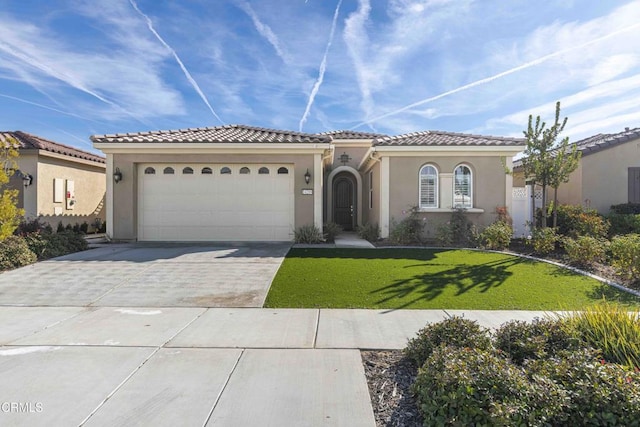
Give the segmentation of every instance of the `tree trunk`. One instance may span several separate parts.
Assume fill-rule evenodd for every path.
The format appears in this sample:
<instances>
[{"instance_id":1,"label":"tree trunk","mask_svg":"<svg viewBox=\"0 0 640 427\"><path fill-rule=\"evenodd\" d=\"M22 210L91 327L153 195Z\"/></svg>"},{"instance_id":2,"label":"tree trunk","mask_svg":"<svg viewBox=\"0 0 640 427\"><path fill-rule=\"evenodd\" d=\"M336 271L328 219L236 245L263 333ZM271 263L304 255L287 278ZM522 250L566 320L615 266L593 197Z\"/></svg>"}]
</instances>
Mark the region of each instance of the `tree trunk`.
<instances>
[{"instance_id":1,"label":"tree trunk","mask_svg":"<svg viewBox=\"0 0 640 427\"><path fill-rule=\"evenodd\" d=\"M547 202L546 189L546 185L542 185L542 221L541 228L546 228L547 226L547 207L546 200Z\"/></svg>"},{"instance_id":2,"label":"tree trunk","mask_svg":"<svg viewBox=\"0 0 640 427\"><path fill-rule=\"evenodd\" d=\"M554 229L557 228L557 205L558 201L557 196L557 188L554 188L554 195L553 214L553 227Z\"/></svg>"}]
</instances>

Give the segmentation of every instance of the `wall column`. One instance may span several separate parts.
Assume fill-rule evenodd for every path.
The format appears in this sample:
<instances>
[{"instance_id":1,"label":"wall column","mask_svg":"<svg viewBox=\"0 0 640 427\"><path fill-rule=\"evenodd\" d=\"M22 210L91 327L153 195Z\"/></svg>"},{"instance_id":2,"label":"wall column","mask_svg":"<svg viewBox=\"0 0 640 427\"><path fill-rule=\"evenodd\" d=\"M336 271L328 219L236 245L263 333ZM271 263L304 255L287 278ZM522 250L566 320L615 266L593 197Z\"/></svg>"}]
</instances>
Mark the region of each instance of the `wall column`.
<instances>
[{"instance_id":1,"label":"wall column","mask_svg":"<svg viewBox=\"0 0 640 427\"><path fill-rule=\"evenodd\" d=\"M322 154L314 154L313 183L314 205L314 224L322 233L323 229L323 200L322 183L323 179L322 170Z\"/></svg>"},{"instance_id":2,"label":"wall column","mask_svg":"<svg viewBox=\"0 0 640 427\"><path fill-rule=\"evenodd\" d=\"M381 237L386 239L389 235L390 229L389 230L390 212L390 158L387 156L381 158L380 177L380 219Z\"/></svg>"},{"instance_id":3,"label":"wall column","mask_svg":"<svg viewBox=\"0 0 640 427\"><path fill-rule=\"evenodd\" d=\"M107 237L113 239L114 221L113 222L114 216L113 211L114 207L113 186L113 154L106 154L106 168L105 172L106 182L106 229Z\"/></svg>"}]
</instances>

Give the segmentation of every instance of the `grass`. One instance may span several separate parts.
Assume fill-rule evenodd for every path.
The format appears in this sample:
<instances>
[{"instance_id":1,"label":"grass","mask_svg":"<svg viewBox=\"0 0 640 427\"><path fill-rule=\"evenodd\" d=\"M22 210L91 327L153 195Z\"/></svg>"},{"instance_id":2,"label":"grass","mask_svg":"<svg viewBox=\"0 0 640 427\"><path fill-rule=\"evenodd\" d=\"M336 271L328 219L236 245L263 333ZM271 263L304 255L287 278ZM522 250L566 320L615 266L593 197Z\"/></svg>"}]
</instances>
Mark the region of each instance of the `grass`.
<instances>
[{"instance_id":1,"label":"grass","mask_svg":"<svg viewBox=\"0 0 640 427\"><path fill-rule=\"evenodd\" d=\"M422 309L555 310L576 310L605 299L632 306L640 306L640 299L592 279L552 265L503 254L464 250L418 249L307 249L295 248L289 252L273 282L265 303L265 307L320 308Z\"/></svg>"}]
</instances>

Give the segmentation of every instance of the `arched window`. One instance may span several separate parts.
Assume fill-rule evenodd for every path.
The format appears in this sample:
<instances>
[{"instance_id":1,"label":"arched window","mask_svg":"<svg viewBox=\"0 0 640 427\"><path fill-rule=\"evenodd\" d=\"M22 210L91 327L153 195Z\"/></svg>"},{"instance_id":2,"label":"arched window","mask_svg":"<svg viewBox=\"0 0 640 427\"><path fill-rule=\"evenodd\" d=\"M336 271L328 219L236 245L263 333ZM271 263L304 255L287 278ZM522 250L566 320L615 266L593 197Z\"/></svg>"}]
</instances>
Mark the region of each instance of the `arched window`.
<instances>
[{"instance_id":1,"label":"arched window","mask_svg":"<svg viewBox=\"0 0 640 427\"><path fill-rule=\"evenodd\" d=\"M144 174L155 174L156 172L154 168L152 167L148 167L144 170Z\"/></svg>"},{"instance_id":2,"label":"arched window","mask_svg":"<svg viewBox=\"0 0 640 427\"><path fill-rule=\"evenodd\" d=\"M201 174L213 174L213 172L211 168L209 167L204 167L203 169L202 167Z\"/></svg>"},{"instance_id":3,"label":"arched window","mask_svg":"<svg viewBox=\"0 0 640 427\"><path fill-rule=\"evenodd\" d=\"M261 167L258 172L258 174L269 174L270 172L268 168L266 167Z\"/></svg>"},{"instance_id":4,"label":"arched window","mask_svg":"<svg viewBox=\"0 0 640 427\"><path fill-rule=\"evenodd\" d=\"M420 168L419 185L419 208L438 208L438 171L435 166L428 164Z\"/></svg>"},{"instance_id":5,"label":"arched window","mask_svg":"<svg viewBox=\"0 0 640 427\"><path fill-rule=\"evenodd\" d=\"M174 174L175 172L173 168L171 167L166 167L165 169L164 167L163 174Z\"/></svg>"},{"instance_id":6,"label":"arched window","mask_svg":"<svg viewBox=\"0 0 640 427\"><path fill-rule=\"evenodd\" d=\"M465 165L458 165L454 171L454 193L453 208L461 208L465 209L472 208L473 204L472 191L473 186L471 169Z\"/></svg>"},{"instance_id":7,"label":"arched window","mask_svg":"<svg viewBox=\"0 0 640 427\"><path fill-rule=\"evenodd\" d=\"M223 174L230 174L232 173L230 168L228 167L223 167L222 169L221 167L220 173Z\"/></svg>"},{"instance_id":8,"label":"arched window","mask_svg":"<svg viewBox=\"0 0 640 427\"><path fill-rule=\"evenodd\" d=\"M239 172L241 174L250 174L250 169L247 167L242 167Z\"/></svg>"},{"instance_id":9,"label":"arched window","mask_svg":"<svg viewBox=\"0 0 640 427\"><path fill-rule=\"evenodd\" d=\"M289 172L287 168L285 167L280 167L277 172L279 174L288 174Z\"/></svg>"},{"instance_id":10,"label":"arched window","mask_svg":"<svg viewBox=\"0 0 640 427\"><path fill-rule=\"evenodd\" d=\"M185 174L193 174L194 172L194 170L190 167L185 167L184 169L183 167L182 173Z\"/></svg>"}]
</instances>

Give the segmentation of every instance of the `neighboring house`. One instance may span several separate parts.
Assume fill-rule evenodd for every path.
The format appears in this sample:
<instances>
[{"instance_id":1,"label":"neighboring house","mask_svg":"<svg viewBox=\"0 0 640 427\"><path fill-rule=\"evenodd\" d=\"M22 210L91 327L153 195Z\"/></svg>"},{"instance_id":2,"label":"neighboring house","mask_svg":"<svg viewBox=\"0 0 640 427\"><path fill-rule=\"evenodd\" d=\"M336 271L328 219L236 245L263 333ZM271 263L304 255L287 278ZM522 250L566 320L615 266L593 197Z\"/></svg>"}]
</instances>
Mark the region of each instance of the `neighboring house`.
<instances>
[{"instance_id":1,"label":"neighboring house","mask_svg":"<svg viewBox=\"0 0 640 427\"><path fill-rule=\"evenodd\" d=\"M427 131L392 137L362 132L340 131L318 134L310 134L237 125L219 127L92 136L93 145L107 155L107 233L116 240L169 241L221 240L226 241L259 240L291 241L295 228L313 224L321 228L324 222L334 221L348 231L366 223L379 224L383 237L387 237L394 222L404 218L412 206L417 206L426 222L427 233L433 236L438 225L448 220L455 207L464 208L472 221L480 226L488 225L496 219L495 208L511 205L512 176L504 173L504 163L510 167L512 156L524 149L524 139L505 138Z\"/></svg>"},{"instance_id":2,"label":"neighboring house","mask_svg":"<svg viewBox=\"0 0 640 427\"><path fill-rule=\"evenodd\" d=\"M87 222L92 225L96 218L105 219L106 208L104 210L105 190L105 158L100 156L20 131L13 132L0 132L0 143L6 143L11 137L18 145L19 156L17 160L18 167L11 179L10 186L19 190L18 205L25 210L25 218L40 217L55 228L60 221L63 225Z\"/></svg>"},{"instance_id":3,"label":"neighboring house","mask_svg":"<svg viewBox=\"0 0 640 427\"><path fill-rule=\"evenodd\" d=\"M558 189L558 200L559 204L579 205L595 209L602 214L608 214L611 205L629 203L640 203L640 128L631 129L627 128L623 132L612 134L600 134L572 143L582 153L578 168L570 176L569 182L560 185ZM514 187L525 187L525 181L521 160L514 162ZM548 189L548 202L553 201L553 189Z\"/></svg>"}]
</instances>

